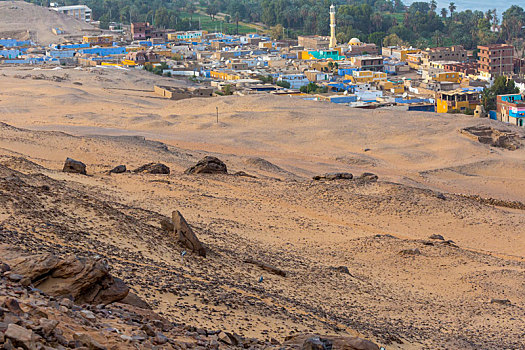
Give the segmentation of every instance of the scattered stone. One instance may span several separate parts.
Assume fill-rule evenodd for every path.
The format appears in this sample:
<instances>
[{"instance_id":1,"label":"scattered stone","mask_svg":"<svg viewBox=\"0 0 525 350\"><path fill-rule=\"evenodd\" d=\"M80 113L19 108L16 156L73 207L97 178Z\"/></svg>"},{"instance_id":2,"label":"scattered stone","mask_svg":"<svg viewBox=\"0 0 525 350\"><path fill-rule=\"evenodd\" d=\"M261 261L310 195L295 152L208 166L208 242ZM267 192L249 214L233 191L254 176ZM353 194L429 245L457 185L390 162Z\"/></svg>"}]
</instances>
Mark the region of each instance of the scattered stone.
<instances>
[{"instance_id":1,"label":"scattered stone","mask_svg":"<svg viewBox=\"0 0 525 350\"><path fill-rule=\"evenodd\" d=\"M161 163L150 163L142 166L134 170L135 173L139 173L158 174L170 174L170 168L167 166Z\"/></svg>"},{"instance_id":2,"label":"scattered stone","mask_svg":"<svg viewBox=\"0 0 525 350\"><path fill-rule=\"evenodd\" d=\"M90 350L106 350L106 347L102 345L88 335L83 333L74 333L73 336L74 340L85 346Z\"/></svg>"},{"instance_id":3,"label":"scattered stone","mask_svg":"<svg viewBox=\"0 0 525 350\"><path fill-rule=\"evenodd\" d=\"M36 348L33 336L33 332L30 330L15 324L9 324L7 329L5 333L5 337L11 340L14 346L18 346L24 349L29 350L37 349Z\"/></svg>"},{"instance_id":4,"label":"scattered stone","mask_svg":"<svg viewBox=\"0 0 525 350\"><path fill-rule=\"evenodd\" d=\"M437 240L441 240L443 241L445 240L443 236L439 234L431 234L433 235L429 236L429 239Z\"/></svg>"},{"instance_id":5,"label":"scattered stone","mask_svg":"<svg viewBox=\"0 0 525 350\"><path fill-rule=\"evenodd\" d=\"M128 170L127 169L125 165L119 165L108 172L111 174L119 174L124 173Z\"/></svg>"},{"instance_id":6,"label":"scattered stone","mask_svg":"<svg viewBox=\"0 0 525 350\"><path fill-rule=\"evenodd\" d=\"M349 180L353 179L353 174L344 172L337 172L333 173L327 173L323 175L314 176L313 179L316 180L341 180L339 179Z\"/></svg>"},{"instance_id":7,"label":"scattered stone","mask_svg":"<svg viewBox=\"0 0 525 350\"><path fill-rule=\"evenodd\" d=\"M70 158L67 158L64 165L63 170L63 172L71 173L75 173L79 174L86 175L86 165L83 163Z\"/></svg>"},{"instance_id":8,"label":"scattered stone","mask_svg":"<svg viewBox=\"0 0 525 350\"><path fill-rule=\"evenodd\" d=\"M185 172L185 174L227 174L227 168L226 164L219 159L215 157L211 156L207 156L202 159L195 165L189 168Z\"/></svg>"},{"instance_id":9,"label":"scattered stone","mask_svg":"<svg viewBox=\"0 0 525 350\"><path fill-rule=\"evenodd\" d=\"M271 265L258 261L251 259L245 259L244 262L250 264L252 264L258 266L263 269L274 274L284 277L286 277L286 272Z\"/></svg>"},{"instance_id":10,"label":"scattered stone","mask_svg":"<svg viewBox=\"0 0 525 350\"><path fill-rule=\"evenodd\" d=\"M172 220L174 227L174 231L178 236L179 241L182 245L201 256L206 257L206 250L195 234L182 215L179 211L173 211L172 216Z\"/></svg>"},{"instance_id":11,"label":"scattered stone","mask_svg":"<svg viewBox=\"0 0 525 350\"><path fill-rule=\"evenodd\" d=\"M442 193L438 193L436 196L437 198L442 200L446 200L446 196Z\"/></svg>"},{"instance_id":12,"label":"scattered stone","mask_svg":"<svg viewBox=\"0 0 525 350\"><path fill-rule=\"evenodd\" d=\"M154 344L159 345L163 345L167 343L168 342L168 338L164 335L161 333L157 333L154 338L153 341Z\"/></svg>"},{"instance_id":13,"label":"scattered stone","mask_svg":"<svg viewBox=\"0 0 525 350\"><path fill-rule=\"evenodd\" d=\"M421 255L421 253L419 249L417 248L413 248L411 249L407 249L400 251L400 254L403 255Z\"/></svg>"},{"instance_id":14,"label":"scattered stone","mask_svg":"<svg viewBox=\"0 0 525 350\"><path fill-rule=\"evenodd\" d=\"M496 299L494 298L489 302L502 305L510 305L511 303L511 301L507 299Z\"/></svg>"},{"instance_id":15,"label":"scattered stone","mask_svg":"<svg viewBox=\"0 0 525 350\"><path fill-rule=\"evenodd\" d=\"M39 324L42 329L42 333L43 331L44 335L49 336L55 329L58 326L59 322L60 321L55 320L51 320L46 318L42 318L39 320Z\"/></svg>"}]
</instances>

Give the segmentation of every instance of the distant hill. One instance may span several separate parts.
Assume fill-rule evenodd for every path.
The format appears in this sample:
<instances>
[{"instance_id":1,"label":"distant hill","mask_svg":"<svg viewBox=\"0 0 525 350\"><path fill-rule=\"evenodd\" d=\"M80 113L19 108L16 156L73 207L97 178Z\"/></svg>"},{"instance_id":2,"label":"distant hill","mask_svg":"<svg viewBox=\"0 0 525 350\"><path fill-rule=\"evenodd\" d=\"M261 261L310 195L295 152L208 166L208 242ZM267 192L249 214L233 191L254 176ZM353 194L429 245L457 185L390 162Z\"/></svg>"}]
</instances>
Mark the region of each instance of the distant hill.
<instances>
[{"instance_id":1,"label":"distant hill","mask_svg":"<svg viewBox=\"0 0 525 350\"><path fill-rule=\"evenodd\" d=\"M70 40L74 41L80 39L81 35L91 32L96 35L102 31L89 24L47 8L38 6L22 1L0 1L0 38L13 38L21 40L26 40L30 39L40 44L45 45L58 42L62 42ZM52 32L52 28L62 28L65 34L58 36Z\"/></svg>"}]
</instances>

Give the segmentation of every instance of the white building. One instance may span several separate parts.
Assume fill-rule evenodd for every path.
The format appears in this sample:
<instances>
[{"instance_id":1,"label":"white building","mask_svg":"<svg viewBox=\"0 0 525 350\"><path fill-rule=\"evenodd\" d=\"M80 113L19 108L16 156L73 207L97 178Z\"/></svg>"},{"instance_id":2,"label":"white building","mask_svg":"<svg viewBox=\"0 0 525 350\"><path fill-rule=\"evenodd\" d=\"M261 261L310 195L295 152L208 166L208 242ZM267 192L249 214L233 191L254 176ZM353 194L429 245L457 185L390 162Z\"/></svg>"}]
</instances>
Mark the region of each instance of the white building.
<instances>
[{"instance_id":1,"label":"white building","mask_svg":"<svg viewBox=\"0 0 525 350\"><path fill-rule=\"evenodd\" d=\"M79 20L87 22L91 22L92 21L92 17L91 16L92 10L88 7L85 5L75 5L73 6L72 6L53 7L53 10L73 17Z\"/></svg>"}]
</instances>

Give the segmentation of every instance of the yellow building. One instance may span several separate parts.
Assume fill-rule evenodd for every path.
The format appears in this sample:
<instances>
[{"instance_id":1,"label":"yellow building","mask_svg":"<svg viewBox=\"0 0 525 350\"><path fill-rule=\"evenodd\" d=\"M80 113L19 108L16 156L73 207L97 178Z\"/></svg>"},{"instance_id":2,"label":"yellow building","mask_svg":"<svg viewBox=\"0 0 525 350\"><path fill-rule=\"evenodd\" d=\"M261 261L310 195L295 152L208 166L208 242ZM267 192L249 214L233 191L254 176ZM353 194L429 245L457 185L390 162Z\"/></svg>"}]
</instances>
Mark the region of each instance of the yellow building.
<instances>
[{"instance_id":1,"label":"yellow building","mask_svg":"<svg viewBox=\"0 0 525 350\"><path fill-rule=\"evenodd\" d=\"M113 36L109 35L101 35L97 36L84 36L83 39L83 43L87 43L93 46L97 45L100 46L112 46L113 44Z\"/></svg>"},{"instance_id":2,"label":"yellow building","mask_svg":"<svg viewBox=\"0 0 525 350\"><path fill-rule=\"evenodd\" d=\"M460 83L462 80L462 75L458 72L439 72L441 73L437 73L431 78L435 81L442 82L449 82Z\"/></svg>"},{"instance_id":3,"label":"yellow building","mask_svg":"<svg viewBox=\"0 0 525 350\"><path fill-rule=\"evenodd\" d=\"M379 85L382 90L390 91L395 94L400 94L404 93L405 89L404 82L402 81L394 81L389 80L385 81L380 81Z\"/></svg>"},{"instance_id":4,"label":"yellow building","mask_svg":"<svg viewBox=\"0 0 525 350\"><path fill-rule=\"evenodd\" d=\"M345 80L350 80L354 83L356 84L365 83L369 83L386 81L387 79L387 74L383 72L363 71L353 71L351 76L349 75L345 75Z\"/></svg>"},{"instance_id":5,"label":"yellow building","mask_svg":"<svg viewBox=\"0 0 525 350\"><path fill-rule=\"evenodd\" d=\"M468 109L473 110L480 104L480 93L471 91L466 91L460 90L447 91L436 93L436 113L446 113L454 111L460 112L464 112Z\"/></svg>"},{"instance_id":6,"label":"yellow building","mask_svg":"<svg viewBox=\"0 0 525 350\"><path fill-rule=\"evenodd\" d=\"M226 80L240 80L242 76L234 74L230 72L224 71L211 71L210 73L210 77L215 79Z\"/></svg>"},{"instance_id":7,"label":"yellow building","mask_svg":"<svg viewBox=\"0 0 525 350\"><path fill-rule=\"evenodd\" d=\"M422 63L422 58L423 58L422 54L418 53L416 54L407 54L406 59L406 61L409 67L413 69L419 69Z\"/></svg>"}]
</instances>

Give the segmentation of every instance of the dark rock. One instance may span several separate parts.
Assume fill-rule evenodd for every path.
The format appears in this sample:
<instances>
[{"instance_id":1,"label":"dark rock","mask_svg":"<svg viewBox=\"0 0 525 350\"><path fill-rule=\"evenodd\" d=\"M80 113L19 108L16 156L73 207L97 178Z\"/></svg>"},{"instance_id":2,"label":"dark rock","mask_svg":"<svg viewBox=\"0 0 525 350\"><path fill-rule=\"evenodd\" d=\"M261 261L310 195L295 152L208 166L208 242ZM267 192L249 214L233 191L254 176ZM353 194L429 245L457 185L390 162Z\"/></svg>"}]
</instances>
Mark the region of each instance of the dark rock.
<instances>
[{"instance_id":1,"label":"dark rock","mask_svg":"<svg viewBox=\"0 0 525 350\"><path fill-rule=\"evenodd\" d=\"M160 222L161 228L166 231L170 232L174 231L174 226L172 220L169 218L163 218Z\"/></svg>"},{"instance_id":2,"label":"dark rock","mask_svg":"<svg viewBox=\"0 0 525 350\"><path fill-rule=\"evenodd\" d=\"M439 240L445 241L443 240L445 240L443 236L439 234L432 234L433 235L429 236L430 239Z\"/></svg>"},{"instance_id":3,"label":"dark rock","mask_svg":"<svg viewBox=\"0 0 525 350\"><path fill-rule=\"evenodd\" d=\"M135 173L140 173L159 174L170 174L170 168L167 166L161 163L150 163L142 166L134 170Z\"/></svg>"},{"instance_id":4,"label":"dark rock","mask_svg":"<svg viewBox=\"0 0 525 350\"><path fill-rule=\"evenodd\" d=\"M178 239L181 244L187 248L201 256L206 257L206 250L195 234L182 215L179 211L174 211L172 214L172 220L174 227L174 232L178 235Z\"/></svg>"},{"instance_id":5,"label":"dark rock","mask_svg":"<svg viewBox=\"0 0 525 350\"><path fill-rule=\"evenodd\" d=\"M438 193L436 196L437 198L442 200L446 200L446 196L442 193Z\"/></svg>"},{"instance_id":6,"label":"dark rock","mask_svg":"<svg viewBox=\"0 0 525 350\"><path fill-rule=\"evenodd\" d=\"M2 263L0 265L0 273L4 273L11 270L10 266L8 264Z\"/></svg>"},{"instance_id":7,"label":"dark rock","mask_svg":"<svg viewBox=\"0 0 525 350\"><path fill-rule=\"evenodd\" d=\"M123 299L119 301L121 303L134 306L143 309L151 310L151 306L145 301L133 292L129 292L127 296Z\"/></svg>"},{"instance_id":8,"label":"dark rock","mask_svg":"<svg viewBox=\"0 0 525 350\"><path fill-rule=\"evenodd\" d=\"M14 282L20 282L23 278L24 280L24 276L20 274L14 273L10 273L8 276L9 279Z\"/></svg>"},{"instance_id":9,"label":"dark rock","mask_svg":"<svg viewBox=\"0 0 525 350\"><path fill-rule=\"evenodd\" d=\"M286 277L286 272L271 265L258 261L251 259L245 259L244 262L250 264L252 264L258 266L263 269L274 274L284 277Z\"/></svg>"},{"instance_id":10,"label":"dark rock","mask_svg":"<svg viewBox=\"0 0 525 350\"><path fill-rule=\"evenodd\" d=\"M489 302L502 305L509 305L511 304L510 300L506 299L496 299L494 298Z\"/></svg>"},{"instance_id":11,"label":"dark rock","mask_svg":"<svg viewBox=\"0 0 525 350\"><path fill-rule=\"evenodd\" d=\"M252 178L257 178L256 176L252 175L249 174L243 171L239 171L232 174L235 176L247 177Z\"/></svg>"},{"instance_id":12,"label":"dark rock","mask_svg":"<svg viewBox=\"0 0 525 350\"><path fill-rule=\"evenodd\" d=\"M323 339L319 337L312 337L307 339L306 339L302 347L303 350L330 350L332 349L332 345L330 341L326 339Z\"/></svg>"},{"instance_id":13,"label":"dark rock","mask_svg":"<svg viewBox=\"0 0 525 350\"><path fill-rule=\"evenodd\" d=\"M63 170L63 172L74 173L85 175L87 174L86 171L86 165L83 163L70 158L67 158L64 165Z\"/></svg>"},{"instance_id":14,"label":"dark rock","mask_svg":"<svg viewBox=\"0 0 525 350\"><path fill-rule=\"evenodd\" d=\"M189 168L184 172L187 174L227 174L227 168L226 164L217 158L211 156L207 156L202 159L195 165Z\"/></svg>"},{"instance_id":15,"label":"dark rock","mask_svg":"<svg viewBox=\"0 0 525 350\"><path fill-rule=\"evenodd\" d=\"M4 306L12 313L19 316L23 314L24 313L19 304L17 300L12 298L7 298L4 302Z\"/></svg>"},{"instance_id":16,"label":"dark rock","mask_svg":"<svg viewBox=\"0 0 525 350\"><path fill-rule=\"evenodd\" d=\"M338 180L340 179L349 180L353 179L353 174L344 172L337 172L333 173L327 173L323 175L314 176L313 179L316 180Z\"/></svg>"},{"instance_id":17,"label":"dark rock","mask_svg":"<svg viewBox=\"0 0 525 350\"><path fill-rule=\"evenodd\" d=\"M378 180L378 176L376 174L365 172L355 179L365 182L375 182Z\"/></svg>"},{"instance_id":18,"label":"dark rock","mask_svg":"<svg viewBox=\"0 0 525 350\"><path fill-rule=\"evenodd\" d=\"M400 254L403 255L421 255L421 253L419 249L417 248L413 248L411 249L407 249L400 251Z\"/></svg>"},{"instance_id":19,"label":"dark rock","mask_svg":"<svg viewBox=\"0 0 525 350\"><path fill-rule=\"evenodd\" d=\"M108 172L112 174L119 174L124 173L128 170L127 169L125 165L119 165L117 166Z\"/></svg>"},{"instance_id":20,"label":"dark rock","mask_svg":"<svg viewBox=\"0 0 525 350\"><path fill-rule=\"evenodd\" d=\"M329 349L360 350L380 350L379 346L370 341L358 337L338 336L333 336L329 335L325 336L321 336L314 334L301 334L288 337L282 346L287 349L291 348L300 349ZM314 346L312 347L306 347L308 346Z\"/></svg>"},{"instance_id":21,"label":"dark rock","mask_svg":"<svg viewBox=\"0 0 525 350\"><path fill-rule=\"evenodd\" d=\"M337 266L339 267L334 268L338 271L342 273L350 275L350 274L349 270L347 266Z\"/></svg>"}]
</instances>

